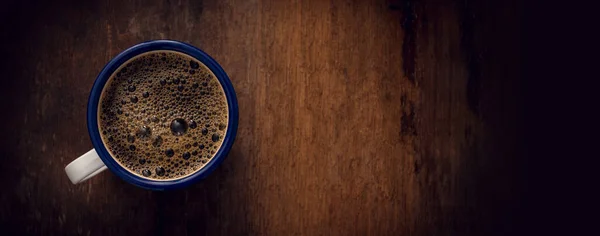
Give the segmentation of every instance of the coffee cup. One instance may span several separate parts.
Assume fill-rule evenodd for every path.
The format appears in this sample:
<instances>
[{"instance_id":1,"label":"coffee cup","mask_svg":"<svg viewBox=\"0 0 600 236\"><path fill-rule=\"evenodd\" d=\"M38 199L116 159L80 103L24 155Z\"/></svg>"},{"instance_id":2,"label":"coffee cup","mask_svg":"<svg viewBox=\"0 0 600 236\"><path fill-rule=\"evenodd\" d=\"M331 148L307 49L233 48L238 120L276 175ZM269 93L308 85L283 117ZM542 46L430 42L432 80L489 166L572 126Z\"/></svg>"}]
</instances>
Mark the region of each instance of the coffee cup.
<instances>
[{"instance_id":1,"label":"coffee cup","mask_svg":"<svg viewBox=\"0 0 600 236\"><path fill-rule=\"evenodd\" d=\"M108 169L127 182L140 187L153 190L165 190L185 187L204 178L214 171L226 157L234 142L238 124L238 107L236 95L230 79L219 64L206 53L195 47L185 43L169 40L156 40L138 44L120 53L105 66L95 80L89 98L87 110L87 121L88 131L94 148L76 159L65 167L66 174L73 184L78 184Z\"/></svg>"}]
</instances>

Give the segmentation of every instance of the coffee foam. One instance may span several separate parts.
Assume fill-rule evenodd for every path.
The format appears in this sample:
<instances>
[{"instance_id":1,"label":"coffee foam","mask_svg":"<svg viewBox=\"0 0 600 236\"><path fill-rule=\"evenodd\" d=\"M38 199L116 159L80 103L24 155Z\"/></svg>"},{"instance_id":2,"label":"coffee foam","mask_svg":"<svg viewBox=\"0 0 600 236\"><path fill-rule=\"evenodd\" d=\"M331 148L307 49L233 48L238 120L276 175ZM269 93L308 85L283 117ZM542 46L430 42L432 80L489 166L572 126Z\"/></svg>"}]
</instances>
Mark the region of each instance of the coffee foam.
<instances>
[{"instance_id":1,"label":"coffee foam","mask_svg":"<svg viewBox=\"0 0 600 236\"><path fill-rule=\"evenodd\" d=\"M228 113L228 104L222 87L212 72L201 62L187 55L172 51L153 51L133 57L116 70L108 81L102 93L98 110L99 128L102 140L113 158L127 170L139 176L154 180L172 180L182 178L194 173L204 167L214 156L221 146L227 129Z\"/></svg>"}]
</instances>

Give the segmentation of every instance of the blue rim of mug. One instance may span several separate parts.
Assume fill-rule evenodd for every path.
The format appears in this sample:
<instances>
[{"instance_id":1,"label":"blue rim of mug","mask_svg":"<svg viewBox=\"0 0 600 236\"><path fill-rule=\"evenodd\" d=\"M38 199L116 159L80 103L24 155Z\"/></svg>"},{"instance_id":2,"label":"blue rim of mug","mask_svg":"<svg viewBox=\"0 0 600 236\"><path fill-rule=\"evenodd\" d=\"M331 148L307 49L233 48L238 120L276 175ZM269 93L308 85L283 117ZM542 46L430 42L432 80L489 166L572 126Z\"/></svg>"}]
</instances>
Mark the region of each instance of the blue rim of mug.
<instances>
[{"instance_id":1,"label":"blue rim of mug","mask_svg":"<svg viewBox=\"0 0 600 236\"><path fill-rule=\"evenodd\" d=\"M127 182L146 189L157 190L164 190L181 188L205 178L218 167L225 158L230 150L234 142L237 130L238 122L238 107L237 100L233 86L229 78L222 68L216 61L203 51L193 46L182 42L170 40L154 40L138 44L127 49L115 57L105 66L97 77L91 90L88 103L87 116L88 129L92 143L99 156L107 167L114 173ZM140 54L158 50L165 50L174 51L186 54L198 60L208 67L213 73L221 84L224 90L228 104L228 108L229 116L227 130L221 147L209 162L202 168L196 172L183 178L165 181L155 181L138 176L125 169L109 154L101 139L98 124L98 116L97 116L99 101L104 87L111 75L124 63L130 59Z\"/></svg>"}]
</instances>

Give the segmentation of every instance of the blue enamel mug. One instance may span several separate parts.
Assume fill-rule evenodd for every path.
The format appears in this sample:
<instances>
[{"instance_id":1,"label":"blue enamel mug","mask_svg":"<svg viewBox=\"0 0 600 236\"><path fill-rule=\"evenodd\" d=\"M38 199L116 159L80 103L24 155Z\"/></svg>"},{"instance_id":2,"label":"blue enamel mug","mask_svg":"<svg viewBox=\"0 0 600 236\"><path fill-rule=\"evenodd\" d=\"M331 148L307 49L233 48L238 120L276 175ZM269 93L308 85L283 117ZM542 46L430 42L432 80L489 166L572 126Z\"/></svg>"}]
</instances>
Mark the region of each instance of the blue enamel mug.
<instances>
[{"instance_id":1,"label":"blue enamel mug","mask_svg":"<svg viewBox=\"0 0 600 236\"><path fill-rule=\"evenodd\" d=\"M164 190L182 188L206 177L218 167L226 157L234 142L238 124L238 107L236 95L231 81L220 65L206 53L199 49L186 43L170 40L155 40L138 44L127 49L119 54L108 63L97 76L90 93L87 110L87 121L88 131L94 148L73 161L65 167L66 174L73 184L78 184L108 169L127 182L146 189L157 190ZM154 51L171 51L187 55L203 63L214 75L220 84L226 97L228 113L227 127L220 147L203 167L181 178L165 179L152 179L139 175L121 165L111 154L101 137L98 117L100 100L103 91L106 87L108 81L118 68L131 59L139 55Z\"/></svg>"}]
</instances>

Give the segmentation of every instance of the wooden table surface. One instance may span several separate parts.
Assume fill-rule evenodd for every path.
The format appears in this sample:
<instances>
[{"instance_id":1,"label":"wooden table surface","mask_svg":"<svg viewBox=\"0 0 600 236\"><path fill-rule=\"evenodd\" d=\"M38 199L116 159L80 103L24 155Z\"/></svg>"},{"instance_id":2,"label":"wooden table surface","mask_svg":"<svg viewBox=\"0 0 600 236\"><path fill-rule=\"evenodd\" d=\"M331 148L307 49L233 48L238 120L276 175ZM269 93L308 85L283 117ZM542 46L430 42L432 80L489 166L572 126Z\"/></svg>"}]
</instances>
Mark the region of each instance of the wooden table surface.
<instances>
[{"instance_id":1,"label":"wooden table surface","mask_svg":"<svg viewBox=\"0 0 600 236\"><path fill-rule=\"evenodd\" d=\"M518 39L520 6L514 1L455 0L291 1L264 0L144 1L84 1L60 2L23 0L4 3L0 22L2 141L0 152L0 229L8 235L38 234L47 235L456 235L501 235L514 233L519 209L521 167L518 122L520 46ZM92 148L85 121L88 94L97 74L110 59L133 44L152 39L172 39L190 43L206 51L221 64L230 77L237 92L240 116L237 139L227 159L210 177L186 189L168 192L153 192L134 187L108 171L80 185L72 185L64 173L64 165Z\"/></svg>"}]
</instances>

